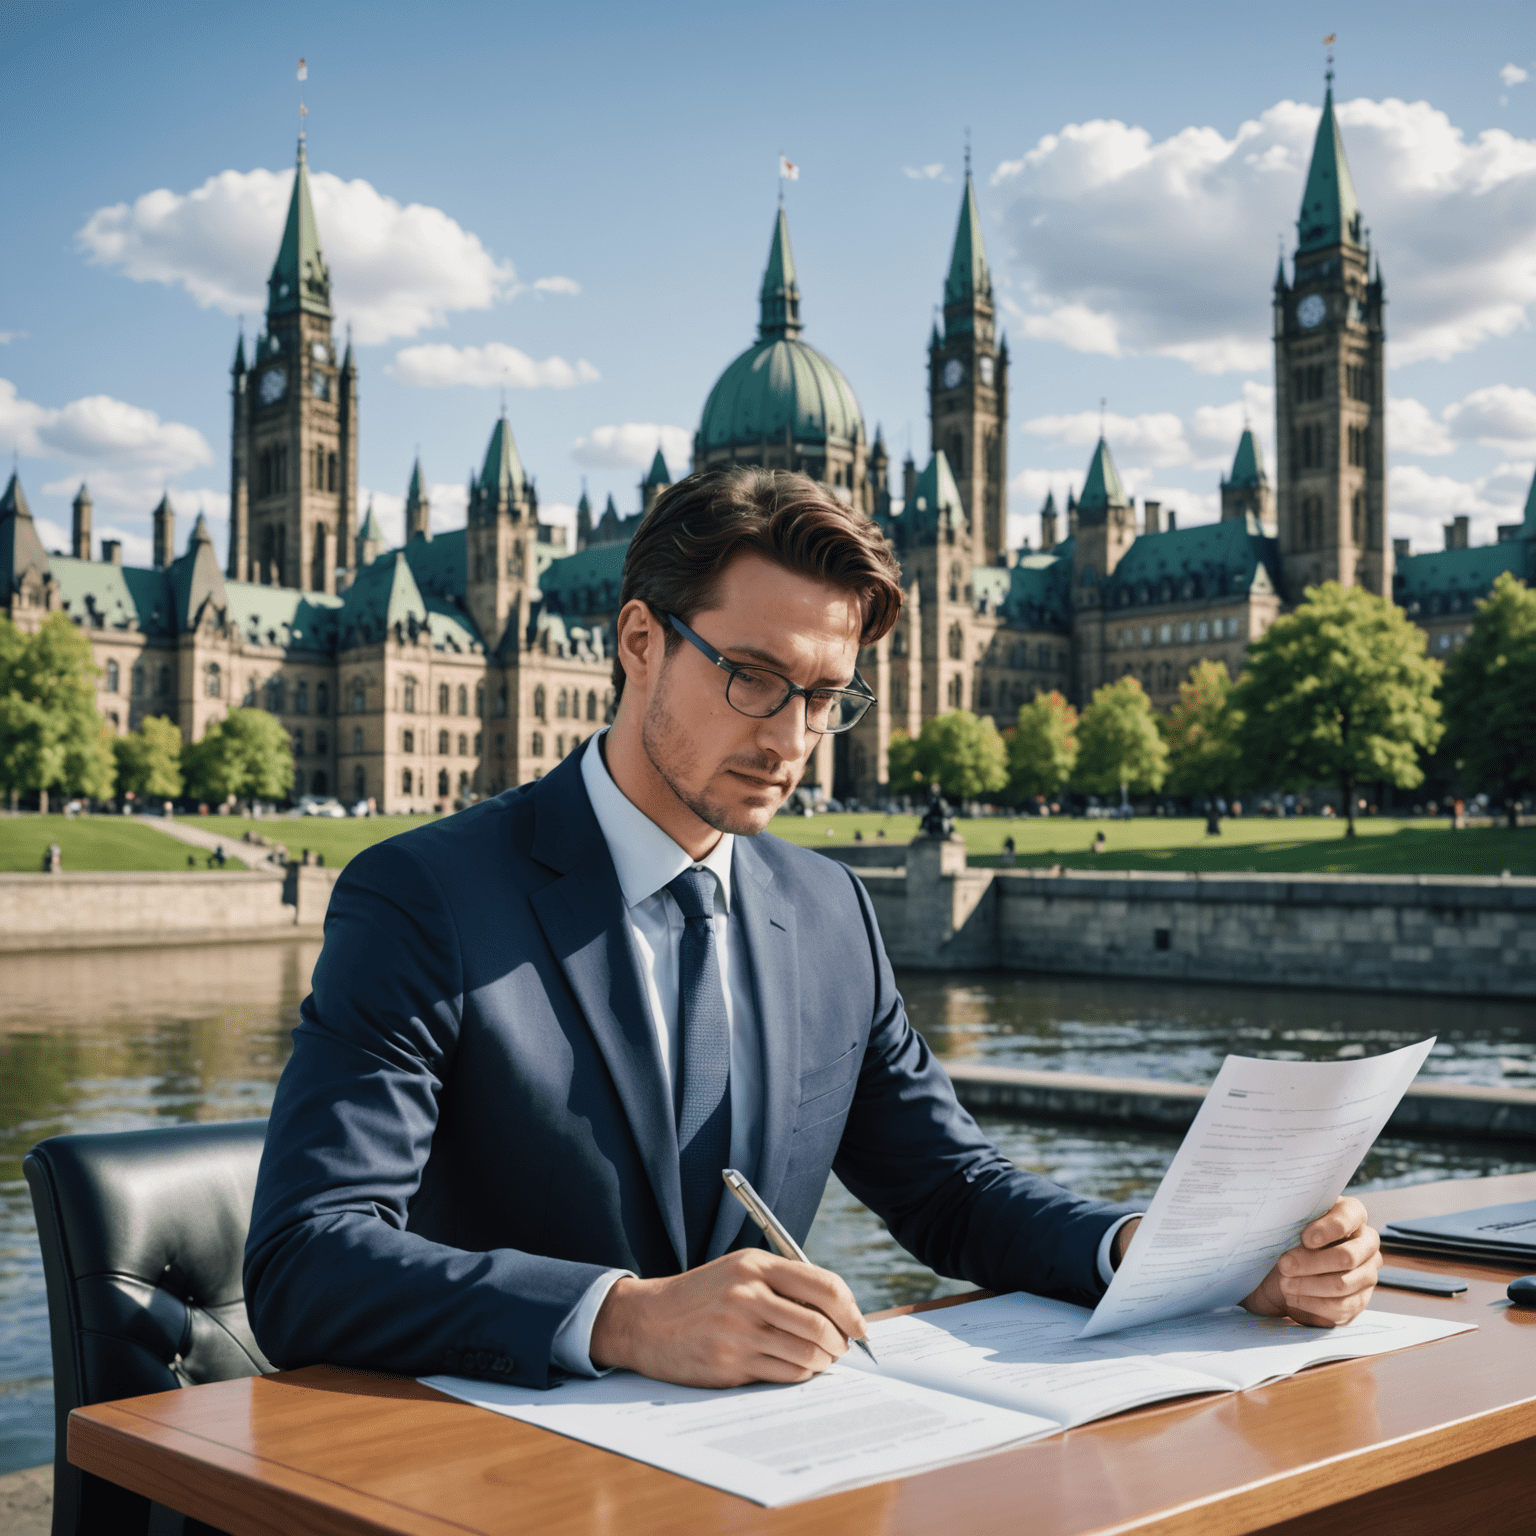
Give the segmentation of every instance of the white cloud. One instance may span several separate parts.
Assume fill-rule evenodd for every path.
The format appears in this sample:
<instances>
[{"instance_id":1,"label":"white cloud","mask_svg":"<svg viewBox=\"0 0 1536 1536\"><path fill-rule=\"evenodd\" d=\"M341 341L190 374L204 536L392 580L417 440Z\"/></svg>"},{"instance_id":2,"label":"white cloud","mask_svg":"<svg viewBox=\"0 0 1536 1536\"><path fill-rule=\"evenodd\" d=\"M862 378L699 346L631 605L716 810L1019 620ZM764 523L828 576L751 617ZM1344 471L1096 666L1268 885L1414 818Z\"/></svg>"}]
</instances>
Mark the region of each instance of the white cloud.
<instances>
[{"instance_id":1,"label":"white cloud","mask_svg":"<svg viewBox=\"0 0 1536 1536\"><path fill-rule=\"evenodd\" d=\"M1472 391L1463 401L1447 407L1444 415L1456 437L1512 452L1536 453L1536 394L1527 388L1498 384Z\"/></svg>"},{"instance_id":2,"label":"white cloud","mask_svg":"<svg viewBox=\"0 0 1536 1536\"><path fill-rule=\"evenodd\" d=\"M686 473L691 459L693 435L688 428L650 423L625 423L595 427L588 436L578 438L573 446L572 458L587 468L649 467L659 446L675 479Z\"/></svg>"},{"instance_id":3,"label":"white cloud","mask_svg":"<svg viewBox=\"0 0 1536 1536\"><path fill-rule=\"evenodd\" d=\"M29 334L26 330L16 330L12 331L0 331L0 345L8 345L16 341L28 339Z\"/></svg>"},{"instance_id":4,"label":"white cloud","mask_svg":"<svg viewBox=\"0 0 1536 1536\"><path fill-rule=\"evenodd\" d=\"M1443 422L1434 417L1428 409L1416 399L1391 397L1387 406L1387 444L1391 455L1439 456L1453 452L1457 444Z\"/></svg>"},{"instance_id":5,"label":"white cloud","mask_svg":"<svg viewBox=\"0 0 1536 1536\"><path fill-rule=\"evenodd\" d=\"M1504 85L1511 88L1518 84L1523 83L1528 79L1528 71L1512 63L1508 63L1499 70L1499 75Z\"/></svg>"},{"instance_id":6,"label":"white cloud","mask_svg":"<svg viewBox=\"0 0 1536 1536\"><path fill-rule=\"evenodd\" d=\"M390 547L403 545L405 536L405 496L361 486L358 494L359 526L366 517L370 505L381 526ZM467 521L468 487L461 483L429 483L430 529L436 534L463 528Z\"/></svg>"},{"instance_id":7,"label":"white cloud","mask_svg":"<svg viewBox=\"0 0 1536 1536\"><path fill-rule=\"evenodd\" d=\"M334 302L353 325L358 342L368 344L415 335L424 328L443 324L452 312L486 309L518 290L513 265L493 257L478 239L441 210L416 203L403 206L362 179L347 181L322 171L310 179L324 256L332 273ZM185 195L162 188L94 212L77 235L92 260L135 279L183 287L200 306L229 313L263 311L266 303L265 281L280 244L294 172L258 169L247 172L225 170Z\"/></svg>"},{"instance_id":8,"label":"white cloud","mask_svg":"<svg viewBox=\"0 0 1536 1536\"><path fill-rule=\"evenodd\" d=\"M940 178L944 170L944 163L933 163L919 167L903 166L903 173L907 178L915 180L936 180Z\"/></svg>"},{"instance_id":9,"label":"white cloud","mask_svg":"<svg viewBox=\"0 0 1536 1536\"><path fill-rule=\"evenodd\" d=\"M1388 488L1389 521L1392 537L1408 537L1416 550L1423 551L1444 548L1443 526L1458 515L1468 515L1471 520L1471 541L1475 544L1493 542L1498 524L1519 521L1536 462L1503 462L1489 474L1462 481L1447 475L1433 475L1418 465L1395 465L1390 468Z\"/></svg>"},{"instance_id":10,"label":"white cloud","mask_svg":"<svg viewBox=\"0 0 1536 1536\"><path fill-rule=\"evenodd\" d=\"M539 362L507 344L497 342L481 347L457 347L444 343L420 345L402 349L385 371L403 383L420 387L445 387L463 385L478 387L504 386L518 388L567 388L599 380L599 371L582 358L574 366L556 355Z\"/></svg>"},{"instance_id":11,"label":"white cloud","mask_svg":"<svg viewBox=\"0 0 1536 1536\"><path fill-rule=\"evenodd\" d=\"M1071 124L998 167L991 181L1002 197L1001 217L1026 301L1019 309L1029 335L1090 353L1173 355L1208 373L1262 368L1269 358L1267 293L1275 270L1267 232L1293 229L1319 115L1314 106L1282 100L1228 137L1215 128L1190 126L1160 141L1142 128L1107 119ZM1359 100L1338 106L1355 184L1386 269L1393 308L1392 362L1445 358L1525 327L1536 294L1536 142L1490 128L1471 140L1428 102Z\"/></svg>"},{"instance_id":12,"label":"white cloud","mask_svg":"<svg viewBox=\"0 0 1536 1536\"><path fill-rule=\"evenodd\" d=\"M1145 413L1132 418L1110 414L1102 417L1095 410L1069 414L1043 416L1024 423L1024 430L1037 436L1053 438L1065 446L1091 450L1099 439L1101 427L1118 465L1121 458L1142 461L1159 467L1190 463L1192 456L1181 418L1170 412Z\"/></svg>"},{"instance_id":13,"label":"white cloud","mask_svg":"<svg viewBox=\"0 0 1536 1536\"><path fill-rule=\"evenodd\" d=\"M70 463L70 472L44 489L66 486L71 497L82 478L89 478L93 499L136 506L157 500L164 486L197 467L213 463L213 451L197 429L177 422L163 422L155 413L105 395L83 397L55 409L21 398L12 382L0 378L0 440L13 442L19 454Z\"/></svg>"},{"instance_id":14,"label":"white cloud","mask_svg":"<svg viewBox=\"0 0 1536 1536\"><path fill-rule=\"evenodd\" d=\"M580 284L571 278L556 275L536 279L531 286L536 292L575 296L581 293Z\"/></svg>"}]
</instances>

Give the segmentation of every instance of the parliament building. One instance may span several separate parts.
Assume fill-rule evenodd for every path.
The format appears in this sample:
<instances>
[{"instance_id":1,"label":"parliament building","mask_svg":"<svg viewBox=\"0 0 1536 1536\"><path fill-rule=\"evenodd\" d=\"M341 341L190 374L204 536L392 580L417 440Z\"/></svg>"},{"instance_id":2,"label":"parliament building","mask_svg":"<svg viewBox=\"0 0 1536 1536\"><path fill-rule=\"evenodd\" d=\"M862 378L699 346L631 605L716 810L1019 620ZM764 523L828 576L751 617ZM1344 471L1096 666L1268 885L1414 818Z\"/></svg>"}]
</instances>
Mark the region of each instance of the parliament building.
<instances>
[{"instance_id":1,"label":"parliament building","mask_svg":"<svg viewBox=\"0 0 1536 1536\"><path fill-rule=\"evenodd\" d=\"M1536 483L1521 522L1500 528L1495 545L1469 547L1466 517L1447 527L1445 550L1415 556L1387 536L1383 279L1367 242L1329 91L1303 195L1290 280L1282 260L1273 291L1277 463L1272 481L1253 432L1242 432L1216 523L1183 527L1155 501L1133 502L1101 437L1079 493L1041 508L1038 545L1007 546L1009 347L999 332L975 189L968 171L943 299L927 348L931 445L926 464L902 463L898 498L882 433L869 438L856 393L840 369L803 339L801 298L784 207L775 219L755 342L728 365L706 398L693 446L693 469L738 462L803 471L880 524L899 559L907 598L898 625L859 661L880 702L850 734L822 740L805 782L870 805L886 797L889 734L961 707L1011 726L1021 703L1055 688L1081 707L1100 685L1130 674L1166 709L1196 662L1214 658L1237 675L1247 646L1317 582L1335 580L1393 596L1429 634L1431 654L1447 654L1470 629L1473 607L1503 569L1536 583ZM179 554L169 495L153 511L153 567L126 567L113 540L93 555L91 497L83 484L74 502L71 554L45 551L16 473L0 499L0 604L23 629L60 610L89 634L97 657L102 718L121 733L151 714L174 719L190 742L232 706L261 706L281 718L294 747L294 793L372 800L386 813L442 809L539 777L600 727L612 711L612 628L628 537L672 475L658 451L630 515L580 502L573 549L563 529L544 523L505 413L493 422L462 530L434 534L420 461L408 481L404 546L388 550L372 510L357 508L359 378L350 343L340 352L302 142L261 335L233 358L229 542L222 562L200 514Z\"/></svg>"}]
</instances>

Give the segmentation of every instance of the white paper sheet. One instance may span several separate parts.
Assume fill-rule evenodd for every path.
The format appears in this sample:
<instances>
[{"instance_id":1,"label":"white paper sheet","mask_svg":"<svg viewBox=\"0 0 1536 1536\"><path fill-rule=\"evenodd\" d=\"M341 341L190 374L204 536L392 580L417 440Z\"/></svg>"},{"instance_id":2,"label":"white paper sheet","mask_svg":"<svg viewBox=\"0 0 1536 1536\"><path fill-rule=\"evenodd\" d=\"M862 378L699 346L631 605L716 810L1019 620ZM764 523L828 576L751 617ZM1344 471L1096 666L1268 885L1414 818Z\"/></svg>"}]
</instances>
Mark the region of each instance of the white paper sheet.
<instances>
[{"instance_id":1,"label":"white paper sheet","mask_svg":"<svg viewBox=\"0 0 1536 1536\"><path fill-rule=\"evenodd\" d=\"M836 1366L805 1384L710 1391L664 1384L623 1371L598 1380L570 1381L548 1392L446 1376L422 1377L423 1383L469 1403L608 1449L765 1505L775 1506L975 1457L1057 1432L1061 1426L1043 1418Z\"/></svg>"},{"instance_id":2,"label":"white paper sheet","mask_svg":"<svg viewBox=\"0 0 1536 1536\"><path fill-rule=\"evenodd\" d=\"M1227 1057L1136 1233L1123 1262L1082 1333L1087 1337L1233 1305L1251 1292L1282 1252L1296 1244L1305 1225L1331 1208L1435 1043L1433 1039L1384 1055L1334 1063L1293 1062Z\"/></svg>"}]
</instances>

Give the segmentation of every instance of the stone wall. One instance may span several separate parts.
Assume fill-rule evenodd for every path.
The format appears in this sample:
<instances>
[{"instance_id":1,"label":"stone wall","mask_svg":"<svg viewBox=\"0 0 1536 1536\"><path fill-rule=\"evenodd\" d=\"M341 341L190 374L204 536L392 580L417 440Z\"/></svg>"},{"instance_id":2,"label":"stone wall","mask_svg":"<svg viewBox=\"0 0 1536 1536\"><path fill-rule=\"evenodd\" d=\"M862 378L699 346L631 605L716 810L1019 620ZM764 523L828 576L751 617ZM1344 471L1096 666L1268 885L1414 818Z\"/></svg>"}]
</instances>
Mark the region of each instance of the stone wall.
<instances>
[{"instance_id":1,"label":"stone wall","mask_svg":"<svg viewBox=\"0 0 1536 1536\"><path fill-rule=\"evenodd\" d=\"M45 874L0 874L0 952L238 940L319 935L337 869L291 865L284 871L218 872L120 872Z\"/></svg>"},{"instance_id":2,"label":"stone wall","mask_svg":"<svg viewBox=\"0 0 1536 1536\"><path fill-rule=\"evenodd\" d=\"M1536 997L1536 880L1526 878L1213 875L969 869L962 842L917 839L902 870L860 868L894 963L924 970L987 967L1062 974L1337 987L1373 991Z\"/></svg>"}]
</instances>

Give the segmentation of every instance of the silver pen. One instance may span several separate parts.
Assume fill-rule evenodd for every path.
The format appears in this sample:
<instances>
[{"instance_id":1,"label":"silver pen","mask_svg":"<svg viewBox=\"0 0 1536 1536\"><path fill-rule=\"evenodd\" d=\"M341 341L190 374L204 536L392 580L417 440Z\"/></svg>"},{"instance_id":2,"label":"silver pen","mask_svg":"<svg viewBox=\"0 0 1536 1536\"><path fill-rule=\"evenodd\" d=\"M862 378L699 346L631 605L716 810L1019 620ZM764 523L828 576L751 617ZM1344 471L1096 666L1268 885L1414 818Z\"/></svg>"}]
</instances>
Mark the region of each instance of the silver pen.
<instances>
[{"instance_id":1,"label":"silver pen","mask_svg":"<svg viewBox=\"0 0 1536 1536\"><path fill-rule=\"evenodd\" d=\"M722 1177L727 1187L745 1208L748 1214L764 1233L772 1247L784 1258L807 1264L812 1263L790 1233L762 1200L748 1180L736 1170L728 1168L722 1170ZM865 1337L852 1340L872 1362L879 1364Z\"/></svg>"}]
</instances>

